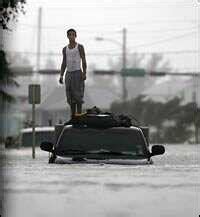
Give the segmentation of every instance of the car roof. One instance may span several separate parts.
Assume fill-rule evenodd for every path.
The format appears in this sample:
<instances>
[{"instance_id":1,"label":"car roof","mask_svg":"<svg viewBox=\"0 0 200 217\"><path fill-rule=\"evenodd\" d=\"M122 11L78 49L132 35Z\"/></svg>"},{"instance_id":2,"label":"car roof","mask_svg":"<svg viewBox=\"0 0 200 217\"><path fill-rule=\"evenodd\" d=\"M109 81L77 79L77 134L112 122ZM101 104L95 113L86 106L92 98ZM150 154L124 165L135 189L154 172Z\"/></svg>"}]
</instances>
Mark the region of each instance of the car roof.
<instances>
[{"instance_id":1,"label":"car roof","mask_svg":"<svg viewBox=\"0 0 200 217\"><path fill-rule=\"evenodd\" d=\"M50 126L46 126L44 127L36 127L35 130L37 132L45 132L54 131L55 129L55 127ZM23 133L27 133L32 132L32 128L24 128L23 130L22 128L20 132Z\"/></svg>"}]
</instances>

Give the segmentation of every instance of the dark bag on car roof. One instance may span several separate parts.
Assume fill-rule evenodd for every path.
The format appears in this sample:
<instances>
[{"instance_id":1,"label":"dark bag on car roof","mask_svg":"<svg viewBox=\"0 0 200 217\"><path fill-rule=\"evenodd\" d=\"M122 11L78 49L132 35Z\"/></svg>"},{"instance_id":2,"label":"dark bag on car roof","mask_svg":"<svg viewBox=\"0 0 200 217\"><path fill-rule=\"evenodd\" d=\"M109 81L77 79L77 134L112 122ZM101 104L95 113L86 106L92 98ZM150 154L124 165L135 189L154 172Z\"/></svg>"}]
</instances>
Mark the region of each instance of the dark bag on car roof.
<instances>
[{"instance_id":1,"label":"dark bag on car roof","mask_svg":"<svg viewBox=\"0 0 200 217\"><path fill-rule=\"evenodd\" d=\"M69 121L64 124L67 125L71 124L76 127L83 126L91 127L96 128L101 128L120 127L129 127L132 125L131 120L128 116L122 115L115 115L111 113L106 112L102 112L100 109L95 106L95 107L92 108L87 110L87 112L81 115L75 117Z\"/></svg>"}]
</instances>

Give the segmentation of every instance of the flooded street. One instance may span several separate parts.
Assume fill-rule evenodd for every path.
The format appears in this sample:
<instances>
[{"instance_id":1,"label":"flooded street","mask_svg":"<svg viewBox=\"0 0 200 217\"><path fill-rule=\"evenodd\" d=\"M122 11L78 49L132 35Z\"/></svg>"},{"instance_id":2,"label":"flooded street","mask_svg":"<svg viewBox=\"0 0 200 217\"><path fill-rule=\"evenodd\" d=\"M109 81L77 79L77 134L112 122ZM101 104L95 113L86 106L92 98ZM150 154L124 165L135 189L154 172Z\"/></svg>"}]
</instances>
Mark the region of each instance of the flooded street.
<instances>
[{"instance_id":1,"label":"flooded street","mask_svg":"<svg viewBox=\"0 0 200 217\"><path fill-rule=\"evenodd\" d=\"M10 150L6 151L6 159L3 164L4 174L4 209L1 217L42 217L46 216L51 217L86 217L90 216L95 217L142 217L146 216L157 217L198 217L200 213L200 147L193 145L167 145L165 155L153 157L154 165L119 165L97 164L48 164L48 153L43 152L39 149L36 149L36 160L31 159L31 149Z\"/></svg>"}]
</instances>

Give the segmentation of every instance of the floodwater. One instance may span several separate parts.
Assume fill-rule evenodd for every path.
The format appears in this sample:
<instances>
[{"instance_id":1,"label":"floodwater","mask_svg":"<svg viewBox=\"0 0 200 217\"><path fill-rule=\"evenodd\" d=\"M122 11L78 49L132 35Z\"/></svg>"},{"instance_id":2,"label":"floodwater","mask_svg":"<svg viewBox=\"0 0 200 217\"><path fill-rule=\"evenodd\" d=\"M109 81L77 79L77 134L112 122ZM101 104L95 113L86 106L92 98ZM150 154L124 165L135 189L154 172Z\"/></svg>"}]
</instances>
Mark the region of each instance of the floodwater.
<instances>
[{"instance_id":1,"label":"floodwater","mask_svg":"<svg viewBox=\"0 0 200 217\"><path fill-rule=\"evenodd\" d=\"M147 216L154 217L198 217L200 213L200 145L187 145L169 145L165 146L167 152L163 155L153 157L154 165L126 165L104 164L48 164L48 153L43 152L39 149L36 150L36 160L31 159L31 148L16 150L6 150L6 159L3 164L4 176L4 195L2 217L91 217L143 217Z\"/></svg>"}]
</instances>

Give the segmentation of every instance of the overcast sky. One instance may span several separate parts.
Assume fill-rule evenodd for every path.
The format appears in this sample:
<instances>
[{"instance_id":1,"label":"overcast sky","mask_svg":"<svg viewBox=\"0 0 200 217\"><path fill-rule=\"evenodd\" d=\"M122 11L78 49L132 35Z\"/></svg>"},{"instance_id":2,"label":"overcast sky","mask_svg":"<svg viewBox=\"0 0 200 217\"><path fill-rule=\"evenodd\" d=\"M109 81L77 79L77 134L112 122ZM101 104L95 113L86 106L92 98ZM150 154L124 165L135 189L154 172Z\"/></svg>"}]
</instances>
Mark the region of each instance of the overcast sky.
<instances>
[{"instance_id":1,"label":"overcast sky","mask_svg":"<svg viewBox=\"0 0 200 217\"><path fill-rule=\"evenodd\" d=\"M16 52L27 52L26 56L30 59L32 64L35 65L37 48L37 30L38 8L42 6L42 29L41 52L45 53L52 52L53 56L42 55L41 62L41 67L45 67L46 58L51 57L55 63L55 68L60 68L61 58L60 54L62 49L67 43L66 30L71 27L76 29L78 34L77 41L84 45L86 52L89 65L94 64L99 68L108 68L110 59L115 62L121 56L122 31L123 27L127 29L127 56L134 52L144 52L148 55L152 52L165 52L165 58L170 60L174 70L185 71L197 70L199 67L197 61L198 53L195 52L198 50L197 36L199 31L199 17L198 13L200 5L197 0L170 0L166 1L150 0L143 1L135 0L114 0L72 0L74 1L64 0L51 1L45 0L27 0L26 15L20 15L19 21L13 31L7 36L9 43L6 49ZM103 37L106 41L94 41L97 36ZM179 53L169 53L167 52L181 52Z\"/></svg>"}]
</instances>

